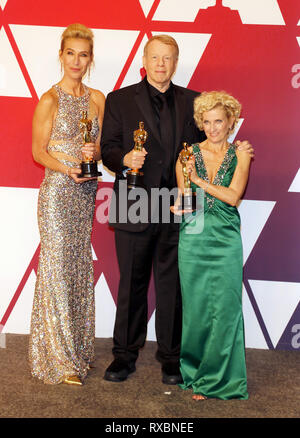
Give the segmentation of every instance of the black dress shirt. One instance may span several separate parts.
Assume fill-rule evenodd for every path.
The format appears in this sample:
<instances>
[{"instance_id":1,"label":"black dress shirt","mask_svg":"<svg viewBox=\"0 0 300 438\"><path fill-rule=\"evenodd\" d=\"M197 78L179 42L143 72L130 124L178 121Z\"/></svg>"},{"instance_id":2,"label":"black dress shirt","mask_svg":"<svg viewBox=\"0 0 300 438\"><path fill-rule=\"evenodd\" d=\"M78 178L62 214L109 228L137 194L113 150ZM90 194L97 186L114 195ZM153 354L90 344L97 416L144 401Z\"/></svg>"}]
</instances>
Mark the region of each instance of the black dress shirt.
<instances>
[{"instance_id":1,"label":"black dress shirt","mask_svg":"<svg viewBox=\"0 0 300 438\"><path fill-rule=\"evenodd\" d=\"M146 81L151 103L152 105L153 111L164 149L164 163L162 177L160 185L162 187L172 188L174 179L174 169L175 133L176 126L175 125L175 113L174 90L172 82L166 92L162 93ZM168 112L167 116L164 120L160 120L163 116L162 111L162 99L166 99Z\"/></svg>"}]
</instances>

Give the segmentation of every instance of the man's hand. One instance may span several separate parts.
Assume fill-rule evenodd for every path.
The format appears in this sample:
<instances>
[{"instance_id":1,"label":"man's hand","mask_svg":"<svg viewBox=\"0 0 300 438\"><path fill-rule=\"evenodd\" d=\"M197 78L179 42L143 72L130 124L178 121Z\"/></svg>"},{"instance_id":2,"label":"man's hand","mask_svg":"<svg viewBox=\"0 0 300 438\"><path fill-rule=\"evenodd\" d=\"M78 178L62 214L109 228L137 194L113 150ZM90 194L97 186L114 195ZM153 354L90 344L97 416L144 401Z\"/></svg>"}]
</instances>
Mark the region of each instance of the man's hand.
<instances>
[{"instance_id":1,"label":"man's hand","mask_svg":"<svg viewBox=\"0 0 300 438\"><path fill-rule=\"evenodd\" d=\"M235 143L240 151L243 151L249 153L251 157L254 157L254 150L251 144L246 140L247 141L236 141Z\"/></svg>"},{"instance_id":2,"label":"man's hand","mask_svg":"<svg viewBox=\"0 0 300 438\"><path fill-rule=\"evenodd\" d=\"M139 169L143 166L145 159L145 158L148 153L143 147L142 151L138 151L133 149L128 153L124 156L123 163L123 165L129 168L134 169Z\"/></svg>"}]
</instances>

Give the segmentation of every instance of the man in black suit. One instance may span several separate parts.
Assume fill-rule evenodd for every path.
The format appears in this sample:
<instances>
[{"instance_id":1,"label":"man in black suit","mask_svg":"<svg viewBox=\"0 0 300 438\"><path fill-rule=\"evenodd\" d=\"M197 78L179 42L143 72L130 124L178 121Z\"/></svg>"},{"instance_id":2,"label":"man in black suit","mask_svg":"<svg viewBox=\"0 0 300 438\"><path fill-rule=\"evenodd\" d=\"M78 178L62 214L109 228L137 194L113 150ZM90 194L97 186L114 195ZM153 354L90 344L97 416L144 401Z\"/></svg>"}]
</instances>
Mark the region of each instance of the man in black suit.
<instances>
[{"instance_id":1,"label":"man in black suit","mask_svg":"<svg viewBox=\"0 0 300 438\"><path fill-rule=\"evenodd\" d=\"M165 200L151 205L151 189L167 188L171 190L176 187L175 164L183 142L190 144L203 141L206 136L195 127L193 116L193 100L200 93L172 84L171 79L176 69L179 50L176 42L171 36L159 35L151 38L147 43L144 50L143 63L147 76L139 83L110 93L107 97L103 124L101 144L103 164L117 174L114 186L115 202L110 211L110 224L115 228L115 243L120 272L120 278L114 336L113 352L115 359L107 369L104 376L106 380L118 382L126 379L130 373L134 372L139 350L144 345L147 331L147 293L152 267L154 276L156 295L156 334L158 347L156 357L162 363L162 382L168 384L176 384L182 381L179 368L179 362L181 331L181 300L177 256L179 228L172 214L169 221L164 221L161 209ZM142 212L140 221L122 217L120 203L127 204L127 213L130 208L130 202L126 200L127 190L122 189L127 168L143 168L144 182L148 197L147 219ZM140 120L144 122L148 136L142 151L134 151L133 146L133 133L138 127Z\"/></svg>"}]
</instances>

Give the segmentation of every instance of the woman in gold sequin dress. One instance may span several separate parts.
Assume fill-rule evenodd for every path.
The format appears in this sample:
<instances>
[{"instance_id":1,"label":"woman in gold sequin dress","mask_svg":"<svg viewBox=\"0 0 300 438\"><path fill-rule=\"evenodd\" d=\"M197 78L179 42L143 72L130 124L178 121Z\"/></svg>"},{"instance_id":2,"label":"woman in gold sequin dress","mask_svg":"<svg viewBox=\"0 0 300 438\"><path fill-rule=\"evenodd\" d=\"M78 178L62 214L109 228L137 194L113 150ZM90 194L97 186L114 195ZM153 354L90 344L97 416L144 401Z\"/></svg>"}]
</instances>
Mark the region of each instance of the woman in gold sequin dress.
<instances>
[{"instance_id":1,"label":"woman in gold sequin dress","mask_svg":"<svg viewBox=\"0 0 300 438\"><path fill-rule=\"evenodd\" d=\"M93 61L93 32L81 24L72 24L62 34L61 47L59 54L64 73L61 81L44 94L37 105L33 120L33 156L36 161L45 167L45 177L40 188L38 206L38 219L41 241L41 246L39 263L31 321L31 332L29 350L29 358L32 375L49 384L67 383L81 385L94 358L94 340L95 324L93 263L91 249L91 235L97 186L97 179L79 178L82 154L100 160L100 146L99 141L104 109L104 96L100 91L89 88L81 82ZM92 120L91 142L83 146L82 136L79 123L82 116L82 111L87 111L88 118Z\"/></svg>"}]
</instances>

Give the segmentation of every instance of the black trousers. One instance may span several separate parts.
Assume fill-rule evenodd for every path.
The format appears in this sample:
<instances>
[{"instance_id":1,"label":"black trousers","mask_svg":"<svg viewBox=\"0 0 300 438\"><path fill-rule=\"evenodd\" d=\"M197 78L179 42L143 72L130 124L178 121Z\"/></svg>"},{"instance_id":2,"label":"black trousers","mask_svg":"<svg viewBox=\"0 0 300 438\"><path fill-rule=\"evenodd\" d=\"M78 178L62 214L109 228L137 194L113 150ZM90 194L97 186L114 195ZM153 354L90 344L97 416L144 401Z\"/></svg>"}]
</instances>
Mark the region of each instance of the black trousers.
<instances>
[{"instance_id":1,"label":"black trousers","mask_svg":"<svg viewBox=\"0 0 300 438\"><path fill-rule=\"evenodd\" d=\"M127 361L136 361L139 350L144 345L147 333L147 316L148 312L147 295L152 266L153 270L156 295L156 315L155 326L158 347L156 357L161 363L179 361L182 322L181 313L181 298L178 268L178 241L179 231L171 224L164 223L160 224L151 224L145 231L136 233L115 229L115 236L116 249L120 271L120 278L114 334L114 342L113 353L116 358L121 358Z\"/></svg>"}]
</instances>

